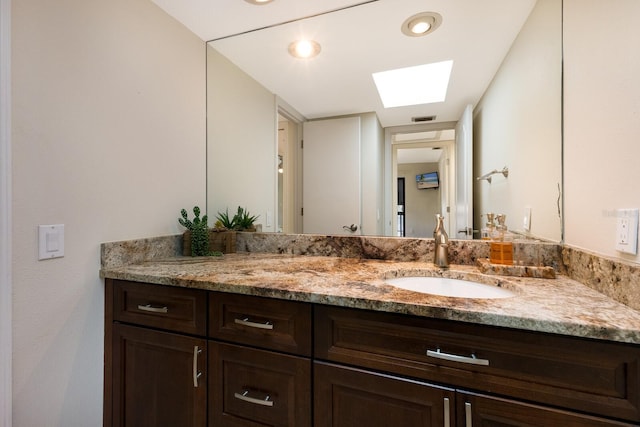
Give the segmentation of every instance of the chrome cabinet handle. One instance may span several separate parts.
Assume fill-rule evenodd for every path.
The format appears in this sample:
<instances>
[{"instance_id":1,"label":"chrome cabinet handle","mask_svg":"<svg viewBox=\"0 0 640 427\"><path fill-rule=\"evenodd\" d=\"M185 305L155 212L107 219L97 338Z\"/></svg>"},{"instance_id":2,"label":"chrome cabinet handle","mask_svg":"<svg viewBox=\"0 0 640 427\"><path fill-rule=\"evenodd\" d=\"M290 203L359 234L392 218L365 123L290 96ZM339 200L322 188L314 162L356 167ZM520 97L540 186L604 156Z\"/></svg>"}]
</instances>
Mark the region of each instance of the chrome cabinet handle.
<instances>
[{"instance_id":1,"label":"chrome cabinet handle","mask_svg":"<svg viewBox=\"0 0 640 427\"><path fill-rule=\"evenodd\" d=\"M234 397L241 400L254 404L271 407L274 405L274 401L270 399L269 394L262 399L249 396L249 390L245 390L241 393L234 393Z\"/></svg>"},{"instance_id":2,"label":"chrome cabinet handle","mask_svg":"<svg viewBox=\"0 0 640 427\"><path fill-rule=\"evenodd\" d=\"M436 351L430 350L427 351L427 356L440 359L457 362L471 364L476 365L480 365L489 366L489 359L478 359L473 353L470 357L440 352L442 351L438 348Z\"/></svg>"},{"instance_id":3,"label":"chrome cabinet handle","mask_svg":"<svg viewBox=\"0 0 640 427\"><path fill-rule=\"evenodd\" d=\"M141 304L137 306L138 310L156 313L168 313L168 308L167 306L159 307L155 307L150 304L142 305Z\"/></svg>"},{"instance_id":4,"label":"chrome cabinet handle","mask_svg":"<svg viewBox=\"0 0 640 427\"><path fill-rule=\"evenodd\" d=\"M351 226L346 226L348 225L343 226L343 229L348 230L352 232L356 232L358 228L358 226L354 224L349 225Z\"/></svg>"},{"instance_id":5,"label":"chrome cabinet handle","mask_svg":"<svg viewBox=\"0 0 640 427\"><path fill-rule=\"evenodd\" d=\"M274 326L270 321L267 321L263 323L259 323L250 321L248 317L244 317L246 318L240 319L238 318L234 319L234 322L241 325L254 328L273 330Z\"/></svg>"},{"instance_id":6,"label":"chrome cabinet handle","mask_svg":"<svg viewBox=\"0 0 640 427\"><path fill-rule=\"evenodd\" d=\"M467 402L465 402L465 427L472 427L472 410L471 403Z\"/></svg>"},{"instance_id":7,"label":"chrome cabinet handle","mask_svg":"<svg viewBox=\"0 0 640 427\"><path fill-rule=\"evenodd\" d=\"M450 402L449 398L444 398L444 427L450 427Z\"/></svg>"},{"instance_id":8,"label":"chrome cabinet handle","mask_svg":"<svg viewBox=\"0 0 640 427\"><path fill-rule=\"evenodd\" d=\"M193 362L192 366L193 372L192 371L193 377L193 382L194 388L198 388L198 380L201 376L202 374L198 369L198 355L201 354L202 350L200 350L198 346L194 346L193 355Z\"/></svg>"}]
</instances>

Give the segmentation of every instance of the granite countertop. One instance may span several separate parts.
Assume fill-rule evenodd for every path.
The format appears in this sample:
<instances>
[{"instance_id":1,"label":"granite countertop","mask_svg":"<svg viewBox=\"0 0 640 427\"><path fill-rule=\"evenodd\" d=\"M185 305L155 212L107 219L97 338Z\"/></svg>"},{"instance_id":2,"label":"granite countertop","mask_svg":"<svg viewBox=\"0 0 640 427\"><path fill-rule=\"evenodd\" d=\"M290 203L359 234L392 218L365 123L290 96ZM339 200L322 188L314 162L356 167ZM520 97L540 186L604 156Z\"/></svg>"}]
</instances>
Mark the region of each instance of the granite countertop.
<instances>
[{"instance_id":1,"label":"granite countertop","mask_svg":"<svg viewBox=\"0 0 640 427\"><path fill-rule=\"evenodd\" d=\"M431 263L415 261L387 261L352 258L250 253L233 253L220 257L176 257L101 269L101 277L252 295L437 318L628 343L640 344L640 312L618 302L574 280L561 276L554 279L520 278L480 274L476 266L454 265L448 270L440 270ZM470 299L435 296L399 289L385 283L384 278L411 275L438 276L467 279L503 287L515 293L515 297L500 299Z\"/></svg>"}]
</instances>

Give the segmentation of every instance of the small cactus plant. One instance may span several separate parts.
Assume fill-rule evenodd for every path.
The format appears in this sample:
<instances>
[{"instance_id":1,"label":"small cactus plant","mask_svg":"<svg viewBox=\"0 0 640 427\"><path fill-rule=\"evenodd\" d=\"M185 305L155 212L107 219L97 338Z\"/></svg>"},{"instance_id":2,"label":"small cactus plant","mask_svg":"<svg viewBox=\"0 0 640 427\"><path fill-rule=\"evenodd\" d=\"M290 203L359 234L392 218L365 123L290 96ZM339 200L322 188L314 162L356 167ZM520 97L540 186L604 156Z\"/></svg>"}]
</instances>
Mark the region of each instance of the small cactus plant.
<instances>
[{"instance_id":1,"label":"small cactus plant","mask_svg":"<svg viewBox=\"0 0 640 427\"><path fill-rule=\"evenodd\" d=\"M188 219L188 215L185 209L181 209L181 216L183 217L178 219L179 223L191 232L191 256L206 256L209 252L209 232L207 223L208 219L206 214L200 220L200 209L197 205L193 209L194 217L192 221Z\"/></svg>"}]
</instances>

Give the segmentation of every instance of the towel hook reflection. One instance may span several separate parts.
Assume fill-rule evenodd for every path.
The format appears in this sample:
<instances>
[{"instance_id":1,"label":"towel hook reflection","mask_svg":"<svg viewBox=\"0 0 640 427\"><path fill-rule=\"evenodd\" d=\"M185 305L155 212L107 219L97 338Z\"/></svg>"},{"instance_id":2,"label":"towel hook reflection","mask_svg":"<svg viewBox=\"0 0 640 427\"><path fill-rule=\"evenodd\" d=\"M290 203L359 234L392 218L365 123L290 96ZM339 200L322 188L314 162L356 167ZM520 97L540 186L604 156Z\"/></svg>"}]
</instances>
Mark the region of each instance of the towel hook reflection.
<instances>
[{"instance_id":1,"label":"towel hook reflection","mask_svg":"<svg viewBox=\"0 0 640 427\"><path fill-rule=\"evenodd\" d=\"M501 170L500 171L496 169L477 178L478 182L480 180L487 180L490 184L492 181L492 175L498 174L502 174L505 178L507 178L509 174L509 170L507 166L506 166Z\"/></svg>"}]
</instances>

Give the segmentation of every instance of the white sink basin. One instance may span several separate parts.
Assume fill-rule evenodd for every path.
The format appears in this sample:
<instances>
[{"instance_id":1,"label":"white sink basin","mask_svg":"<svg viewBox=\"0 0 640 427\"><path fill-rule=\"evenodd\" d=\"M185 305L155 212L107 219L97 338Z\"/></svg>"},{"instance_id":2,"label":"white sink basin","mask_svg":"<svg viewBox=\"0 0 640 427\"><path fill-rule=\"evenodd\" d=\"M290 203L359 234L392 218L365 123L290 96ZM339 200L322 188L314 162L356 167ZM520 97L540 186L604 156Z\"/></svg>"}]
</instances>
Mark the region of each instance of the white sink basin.
<instances>
[{"instance_id":1,"label":"white sink basin","mask_svg":"<svg viewBox=\"0 0 640 427\"><path fill-rule=\"evenodd\" d=\"M384 280L386 283L398 288L428 294L451 297L478 299L491 299L508 298L514 296L514 293L506 289L491 285L464 280L439 277L421 277L412 276L410 277L401 277Z\"/></svg>"}]
</instances>

